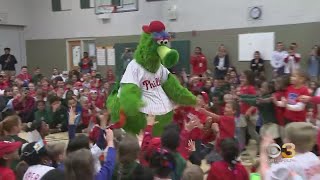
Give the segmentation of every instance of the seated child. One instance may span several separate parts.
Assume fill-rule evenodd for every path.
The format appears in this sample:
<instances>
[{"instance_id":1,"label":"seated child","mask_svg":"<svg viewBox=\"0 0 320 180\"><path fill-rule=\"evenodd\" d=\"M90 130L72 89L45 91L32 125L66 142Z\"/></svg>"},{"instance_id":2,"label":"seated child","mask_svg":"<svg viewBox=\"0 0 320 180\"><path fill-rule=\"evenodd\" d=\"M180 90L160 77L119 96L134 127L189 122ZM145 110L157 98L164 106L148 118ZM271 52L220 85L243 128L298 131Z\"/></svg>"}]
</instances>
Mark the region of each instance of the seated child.
<instances>
[{"instance_id":1,"label":"seated child","mask_svg":"<svg viewBox=\"0 0 320 180\"><path fill-rule=\"evenodd\" d=\"M7 180L15 180L16 178L15 173L10 168L12 162L19 159L19 154L18 152L22 144L21 142L14 142L4 141L0 141L0 179Z\"/></svg>"},{"instance_id":2,"label":"seated child","mask_svg":"<svg viewBox=\"0 0 320 180\"><path fill-rule=\"evenodd\" d=\"M162 148L158 148L152 155L150 161L149 159L150 168L152 168L154 172L154 180L160 180L167 179L171 179L171 175L174 171L176 167L176 164L175 159L173 155L169 150Z\"/></svg>"},{"instance_id":3,"label":"seated child","mask_svg":"<svg viewBox=\"0 0 320 180\"><path fill-rule=\"evenodd\" d=\"M315 127L309 123L303 122L292 122L285 127L285 143L283 147L287 151L283 151L280 156L275 159L278 163L273 163L269 167L267 150L272 142L272 137L268 136L265 137L261 145L260 156L261 170L262 174L265 179L290 179L291 175L290 172L295 172L304 179L308 179L313 180L320 179L320 175L318 171L320 167L320 161L318 157L310 151L311 151L316 142L317 131ZM281 160L282 156L284 158L291 158L289 159L285 159ZM288 143L292 143L291 145Z\"/></svg>"},{"instance_id":4,"label":"seated child","mask_svg":"<svg viewBox=\"0 0 320 180\"><path fill-rule=\"evenodd\" d=\"M46 110L45 101L40 100L36 102L37 106L37 111L35 113L35 120L39 121L43 121L48 120L49 112Z\"/></svg>"},{"instance_id":5,"label":"seated child","mask_svg":"<svg viewBox=\"0 0 320 180\"><path fill-rule=\"evenodd\" d=\"M237 158L239 154L239 150L237 142L234 139L228 138L221 141L221 155L223 158L223 160L212 163L207 179L208 180L231 180L235 179L240 180L248 180L249 176L247 171L243 165L239 162L236 161Z\"/></svg>"}]
</instances>

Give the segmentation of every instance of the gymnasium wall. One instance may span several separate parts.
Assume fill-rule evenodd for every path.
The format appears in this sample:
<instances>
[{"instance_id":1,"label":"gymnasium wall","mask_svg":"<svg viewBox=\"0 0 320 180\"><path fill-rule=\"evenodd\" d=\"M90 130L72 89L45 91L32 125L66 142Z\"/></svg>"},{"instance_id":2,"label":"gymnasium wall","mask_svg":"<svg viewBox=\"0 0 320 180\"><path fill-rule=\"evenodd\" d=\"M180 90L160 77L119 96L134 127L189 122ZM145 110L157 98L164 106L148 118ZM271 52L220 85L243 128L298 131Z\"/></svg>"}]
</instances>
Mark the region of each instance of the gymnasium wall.
<instances>
[{"instance_id":1,"label":"gymnasium wall","mask_svg":"<svg viewBox=\"0 0 320 180\"><path fill-rule=\"evenodd\" d=\"M28 1L24 0L0 0L0 11L1 15L3 13L7 14L7 20L6 24L9 25L20 25L18 26L26 25L30 22L27 21L29 20L27 15L28 11L29 10L25 7L28 3Z\"/></svg>"},{"instance_id":2,"label":"gymnasium wall","mask_svg":"<svg viewBox=\"0 0 320 180\"><path fill-rule=\"evenodd\" d=\"M126 36L140 34L141 26L151 21L156 19L164 21L167 25L169 31L178 32L224 29L253 27L316 22L320 20L319 8L320 0L310 0L306 1L300 0L281 1L277 0L190 0L173 0L153 2L148 2L145 0L139 0L139 11L112 14L111 20L107 22L103 22L97 19L97 17L94 13L94 9L80 9L80 0L72 0L72 11L51 12L51 0L28 0L26 4L26 9L28 12L28 21L25 36L27 40L38 39L56 39L86 37ZM249 20L248 15L248 9L253 6L261 6L263 11L262 20L256 21ZM174 3L177 7L177 12L178 20L169 22L167 9ZM6 1L19 1L17 0L3 0Z\"/></svg>"},{"instance_id":3,"label":"gymnasium wall","mask_svg":"<svg viewBox=\"0 0 320 180\"><path fill-rule=\"evenodd\" d=\"M315 44L320 44L320 30L320 22L315 23L308 23L288 25L273 26L240 28L221 30L198 31L194 37L191 31L178 33L176 35L176 40L190 40L191 44L191 51L197 46L202 47L204 53L208 58L210 67L212 67L212 60L216 53L217 48L222 42L227 48L231 58L231 63L239 69L242 70L249 68L249 62L238 62L238 34L260 32L275 32L276 37L276 41L282 41L286 44L293 42L299 43L299 52L302 53L303 63L306 64L307 57L311 48ZM57 67L62 70L66 68L66 39L54 39L50 40L27 40L26 44L27 48L28 66L33 67L39 66L42 67L43 71L47 73L51 72L52 67ZM139 38L138 34L130 36L121 36L99 37L96 38L96 46L105 46L112 45L116 43L127 43L138 42ZM269 68L268 62L266 62L267 68ZM100 70L104 69L106 67L100 67ZM120 63L118 59L116 63Z\"/></svg>"}]
</instances>

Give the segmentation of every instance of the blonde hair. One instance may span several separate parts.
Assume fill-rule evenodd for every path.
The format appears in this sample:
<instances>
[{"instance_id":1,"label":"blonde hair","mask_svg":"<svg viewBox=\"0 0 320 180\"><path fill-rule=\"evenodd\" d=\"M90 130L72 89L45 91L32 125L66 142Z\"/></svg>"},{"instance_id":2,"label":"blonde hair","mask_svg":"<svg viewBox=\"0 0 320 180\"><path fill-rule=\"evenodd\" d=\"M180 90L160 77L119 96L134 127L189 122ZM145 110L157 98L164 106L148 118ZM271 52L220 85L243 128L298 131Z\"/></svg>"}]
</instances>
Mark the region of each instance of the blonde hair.
<instances>
[{"instance_id":1,"label":"blonde hair","mask_svg":"<svg viewBox=\"0 0 320 180\"><path fill-rule=\"evenodd\" d=\"M84 180L90 180L94 179L94 176L95 172L93 163L92 163L94 160L90 151L90 150L85 149L81 149L76 151L69 154L68 155L64 162L65 166L66 179L71 180L75 180L79 179Z\"/></svg>"},{"instance_id":2,"label":"blonde hair","mask_svg":"<svg viewBox=\"0 0 320 180\"><path fill-rule=\"evenodd\" d=\"M198 180L204 179L204 175L203 171L199 166L192 164L190 164L184 171L183 173L182 180L193 180L197 179Z\"/></svg>"},{"instance_id":3,"label":"blonde hair","mask_svg":"<svg viewBox=\"0 0 320 180\"><path fill-rule=\"evenodd\" d=\"M66 149L66 144L61 142L57 143L48 144L48 148L47 149L49 156L54 157L58 156L59 155L64 154L64 153Z\"/></svg>"},{"instance_id":4,"label":"blonde hair","mask_svg":"<svg viewBox=\"0 0 320 180\"><path fill-rule=\"evenodd\" d=\"M123 164L130 163L136 160L140 151L140 148L139 143L137 137L134 136L129 134L126 134L123 138L119 144L118 154L119 160L120 163Z\"/></svg>"},{"instance_id":5,"label":"blonde hair","mask_svg":"<svg viewBox=\"0 0 320 180\"><path fill-rule=\"evenodd\" d=\"M296 151L302 153L311 151L313 147L316 143L316 140L317 130L314 126L309 123L305 122L295 122L288 124L285 128L285 137L291 142L289 143L293 143L295 146Z\"/></svg>"},{"instance_id":6,"label":"blonde hair","mask_svg":"<svg viewBox=\"0 0 320 180\"><path fill-rule=\"evenodd\" d=\"M1 122L0 123L0 135L6 135L4 134L11 131L13 127L18 126L20 125L18 124L22 122L21 121L20 117L16 115L11 115L13 116L8 116Z\"/></svg>"}]
</instances>

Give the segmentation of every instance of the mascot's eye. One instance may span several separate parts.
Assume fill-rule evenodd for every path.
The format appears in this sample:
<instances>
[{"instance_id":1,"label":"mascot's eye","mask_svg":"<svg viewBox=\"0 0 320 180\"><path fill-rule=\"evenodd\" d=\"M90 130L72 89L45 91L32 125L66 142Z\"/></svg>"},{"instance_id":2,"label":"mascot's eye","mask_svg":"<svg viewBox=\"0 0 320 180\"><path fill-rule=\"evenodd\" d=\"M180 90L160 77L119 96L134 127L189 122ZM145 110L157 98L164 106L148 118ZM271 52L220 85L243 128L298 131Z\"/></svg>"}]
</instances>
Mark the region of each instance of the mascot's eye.
<instances>
[{"instance_id":1,"label":"mascot's eye","mask_svg":"<svg viewBox=\"0 0 320 180\"><path fill-rule=\"evenodd\" d=\"M159 40L156 42L160 45L163 45L164 41L163 40Z\"/></svg>"},{"instance_id":2,"label":"mascot's eye","mask_svg":"<svg viewBox=\"0 0 320 180\"><path fill-rule=\"evenodd\" d=\"M163 41L164 46L165 45L167 45L169 41L166 39Z\"/></svg>"}]
</instances>

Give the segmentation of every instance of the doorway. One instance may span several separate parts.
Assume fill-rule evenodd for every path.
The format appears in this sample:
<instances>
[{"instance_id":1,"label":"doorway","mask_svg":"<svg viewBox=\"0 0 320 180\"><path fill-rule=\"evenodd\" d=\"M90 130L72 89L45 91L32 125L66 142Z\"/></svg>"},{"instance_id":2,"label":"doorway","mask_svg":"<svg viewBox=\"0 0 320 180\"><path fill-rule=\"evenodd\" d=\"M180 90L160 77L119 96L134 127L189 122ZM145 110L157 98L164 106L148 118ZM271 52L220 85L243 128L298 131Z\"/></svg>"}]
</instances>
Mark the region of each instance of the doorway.
<instances>
[{"instance_id":1,"label":"doorway","mask_svg":"<svg viewBox=\"0 0 320 180\"><path fill-rule=\"evenodd\" d=\"M68 41L68 60L67 65L69 70L77 69L78 67L78 63L80 62L81 56L81 42L80 40L77 40L73 41Z\"/></svg>"}]
</instances>

